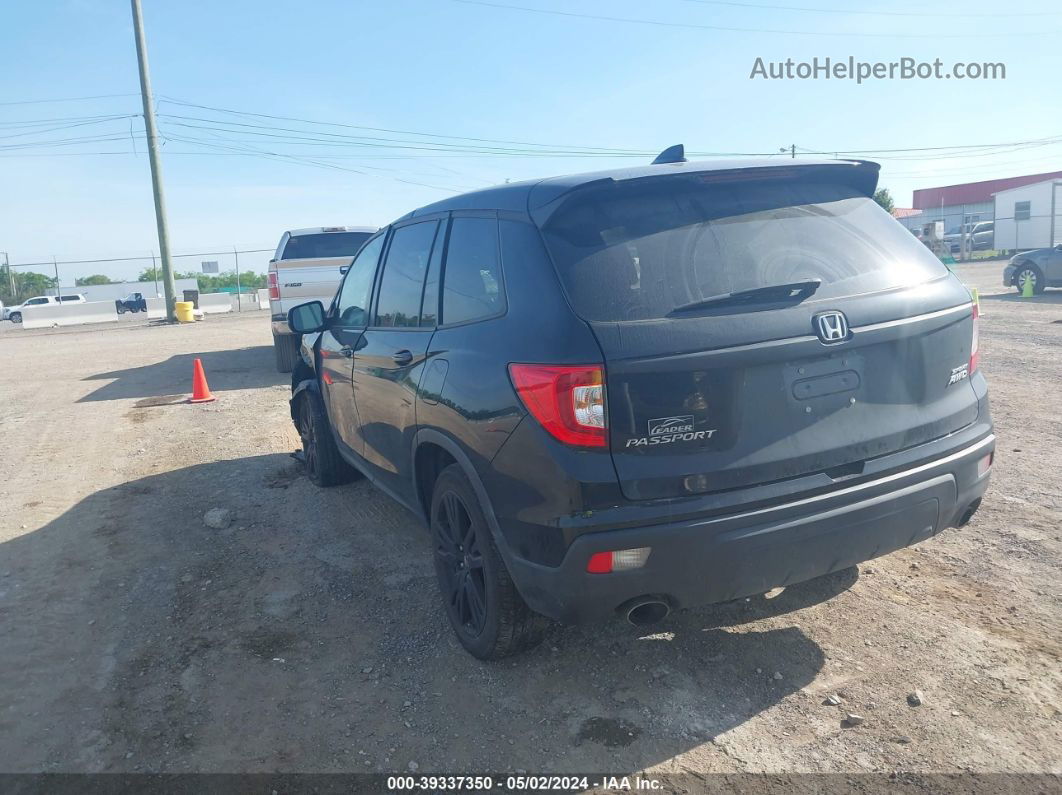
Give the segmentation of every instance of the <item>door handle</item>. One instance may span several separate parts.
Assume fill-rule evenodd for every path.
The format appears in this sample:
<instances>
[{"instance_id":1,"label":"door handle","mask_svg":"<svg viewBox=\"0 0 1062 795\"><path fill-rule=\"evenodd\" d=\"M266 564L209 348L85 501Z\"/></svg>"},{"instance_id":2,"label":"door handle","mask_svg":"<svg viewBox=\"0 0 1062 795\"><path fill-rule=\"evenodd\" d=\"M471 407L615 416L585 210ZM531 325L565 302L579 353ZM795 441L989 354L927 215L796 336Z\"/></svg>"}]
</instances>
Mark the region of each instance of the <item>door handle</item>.
<instances>
[{"instance_id":1,"label":"door handle","mask_svg":"<svg viewBox=\"0 0 1062 795\"><path fill-rule=\"evenodd\" d=\"M338 351L341 355L347 358L351 358L354 353L354 349L349 346L343 346Z\"/></svg>"},{"instance_id":2,"label":"door handle","mask_svg":"<svg viewBox=\"0 0 1062 795\"><path fill-rule=\"evenodd\" d=\"M412 361L413 357L412 353L408 350L400 350L393 354L392 358L395 363L399 365L407 365Z\"/></svg>"}]
</instances>

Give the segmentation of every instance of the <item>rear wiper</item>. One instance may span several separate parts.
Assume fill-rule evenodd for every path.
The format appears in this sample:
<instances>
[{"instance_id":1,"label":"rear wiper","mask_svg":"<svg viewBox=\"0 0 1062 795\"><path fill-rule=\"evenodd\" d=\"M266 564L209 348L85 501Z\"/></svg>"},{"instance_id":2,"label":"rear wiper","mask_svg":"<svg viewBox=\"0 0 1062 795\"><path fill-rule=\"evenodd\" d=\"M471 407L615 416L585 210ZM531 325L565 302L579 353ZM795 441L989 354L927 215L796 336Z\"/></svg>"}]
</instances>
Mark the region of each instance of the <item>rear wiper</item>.
<instances>
[{"instance_id":1,"label":"rear wiper","mask_svg":"<svg viewBox=\"0 0 1062 795\"><path fill-rule=\"evenodd\" d=\"M803 300L815 293L822 283L820 279L813 279L803 281L759 287L711 296L681 305L672 310L669 315L716 305L728 303L754 302L774 300Z\"/></svg>"}]
</instances>

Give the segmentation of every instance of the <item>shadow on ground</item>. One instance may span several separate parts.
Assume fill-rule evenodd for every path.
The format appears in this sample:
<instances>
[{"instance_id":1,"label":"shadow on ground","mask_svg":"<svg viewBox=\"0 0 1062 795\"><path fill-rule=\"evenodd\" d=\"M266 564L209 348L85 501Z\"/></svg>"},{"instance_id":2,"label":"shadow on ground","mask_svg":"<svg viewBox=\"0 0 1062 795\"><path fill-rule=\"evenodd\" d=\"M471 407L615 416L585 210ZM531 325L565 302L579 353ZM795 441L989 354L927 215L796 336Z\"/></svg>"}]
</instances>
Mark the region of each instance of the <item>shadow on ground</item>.
<instances>
[{"instance_id":1,"label":"shadow on ground","mask_svg":"<svg viewBox=\"0 0 1062 795\"><path fill-rule=\"evenodd\" d=\"M245 389L290 383L290 376L276 372L272 346L254 346L238 349L174 355L166 360L148 365L94 374L85 381L109 381L77 402L158 397L191 393L194 358L201 358L211 391L216 393L230 390Z\"/></svg>"},{"instance_id":2,"label":"shadow on ground","mask_svg":"<svg viewBox=\"0 0 1062 795\"><path fill-rule=\"evenodd\" d=\"M553 628L542 646L520 657L486 665L467 656L454 641L438 603L425 534L410 515L364 482L329 490L315 489L288 456L276 454L193 466L140 479L95 493L37 530L0 545L0 705L0 769L11 771L405 771L414 760L421 771L526 769L542 771L637 770L707 744L811 683L824 664L823 651L799 629L776 617L830 598L855 582L854 569L788 589L779 596L678 613L646 634L618 621L597 626ZM234 521L222 530L207 528L200 517L213 506L230 509ZM150 394L121 377L120 396ZM256 363L264 351L252 348L241 361ZM177 357L162 368L184 369L187 357Z\"/></svg>"}]
</instances>

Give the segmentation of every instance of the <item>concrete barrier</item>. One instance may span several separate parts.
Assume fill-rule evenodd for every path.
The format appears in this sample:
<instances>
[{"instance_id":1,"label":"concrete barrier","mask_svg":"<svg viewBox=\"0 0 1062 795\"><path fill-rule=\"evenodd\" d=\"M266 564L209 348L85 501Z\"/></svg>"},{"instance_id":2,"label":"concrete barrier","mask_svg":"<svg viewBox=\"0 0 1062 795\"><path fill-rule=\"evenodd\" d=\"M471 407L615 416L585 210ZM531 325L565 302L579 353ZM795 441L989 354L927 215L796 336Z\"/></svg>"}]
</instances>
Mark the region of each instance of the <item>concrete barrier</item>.
<instances>
[{"instance_id":1,"label":"concrete barrier","mask_svg":"<svg viewBox=\"0 0 1062 795\"><path fill-rule=\"evenodd\" d=\"M257 289L258 300L260 307L264 309L269 309L269 292L268 288Z\"/></svg>"},{"instance_id":2,"label":"concrete barrier","mask_svg":"<svg viewBox=\"0 0 1062 795\"><path fill-rule=\"evenodd\" d=\"M204 314L221 313L227 313L232 311L233 307L233 299L231 295L227 293L218 293L214 294L200 294L199 299L199 308Z\"/></svg>"},{"instance_id":3,"label":"concrete barrier","mask_svg":"<svg viewBox=\"0 0 1062 795\"><path fill-rule=\"evenodd\" d=\"M232 310L233 312L241 311L245 312L250 311L257 311L263 308L259 300L257 293L254 292L250 293L244 293L239 295L233 294L231 298ZM268 302L265 307L268 308Z\"/></svg>"},{"instance_id":4,"label":"concrete barrier","mask_svg":"<svg viewBox=\"0 0 1062 795\"><path fill-rule=\"evenodd\" d=\"M114 301L104 302L72 303L56 305L29 306L21 309L24 328L43 328L57 325L64 326L108 322L117 322L118 317Z\"/></svg>"},{"instance_id":5,"label":"concrete barrier","mask_svg":"<svg viewBox=\"0 0 1062 795\"><path fill-rule=\"evenodd\" d=\"M161 319L166 317L166 313L165 298L146 298L147 310L147 317L150 319Z\"/></svg>"}]
</instances>

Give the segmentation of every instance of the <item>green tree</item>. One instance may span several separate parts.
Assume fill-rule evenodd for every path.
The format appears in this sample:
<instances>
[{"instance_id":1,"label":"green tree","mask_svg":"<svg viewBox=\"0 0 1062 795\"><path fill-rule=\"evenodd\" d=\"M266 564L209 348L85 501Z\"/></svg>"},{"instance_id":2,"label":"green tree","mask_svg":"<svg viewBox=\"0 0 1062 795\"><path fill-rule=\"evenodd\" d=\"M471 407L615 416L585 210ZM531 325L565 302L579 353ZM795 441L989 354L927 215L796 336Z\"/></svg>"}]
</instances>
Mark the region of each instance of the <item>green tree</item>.
<instances>
[{"instance_id":1,"label":"green tree","mask_svg":"<svg viewBox=\"0 0 1062 795\"><path fill-rule=\"evenodd\" d=\"M75 286L81 286L104 285L115 283L108 277L101 274L95 274L85 277L80 277L75 279Z\"/></svg>"},{"instance_id":2,"label":"green tree","mask_svg":"<svg viewBox=\"0 0 1062 795\"><path fill-rule=\"evenodd\" d=\"M15 286L15 294L11 294L11 279L5 270L4 278L0 284L0 300L6 305L16 305L29 298L44 294L48 288L56 287L56 281L54 277L50 277L40 273L19 271L11 268Z\"/></svg>"},{"instance_id":3,"label":"green tree","mask_svg":"<svg viewBox=\"0 0 1062 795\"><path fill-rule=\"evenodd\" d=\"M235 289L236 285L236 278L235 273L205 274L193 271L187 272L174 272L174 279L196 279L200 293L220 292L223 288ZM266 276L249 270L241 273L239 282L241 290L248 291L266 287ZM138 275L138 281L145 282L155 281L156 275L151 268L147 268ZM161 268L156 273L161 278Z\"/></svg>"},{"instance_id":4,"label":"green tree","mask_svg":"<svg viewBox=\"0 0 1062 795\"><path fill-rule=\"evenodd\" d=\"M882 208L891 213L894 209L895 205L888 188L880 188L875 193L873 197L874 201L879 204Z\"/></svg>"}]
</instances>

